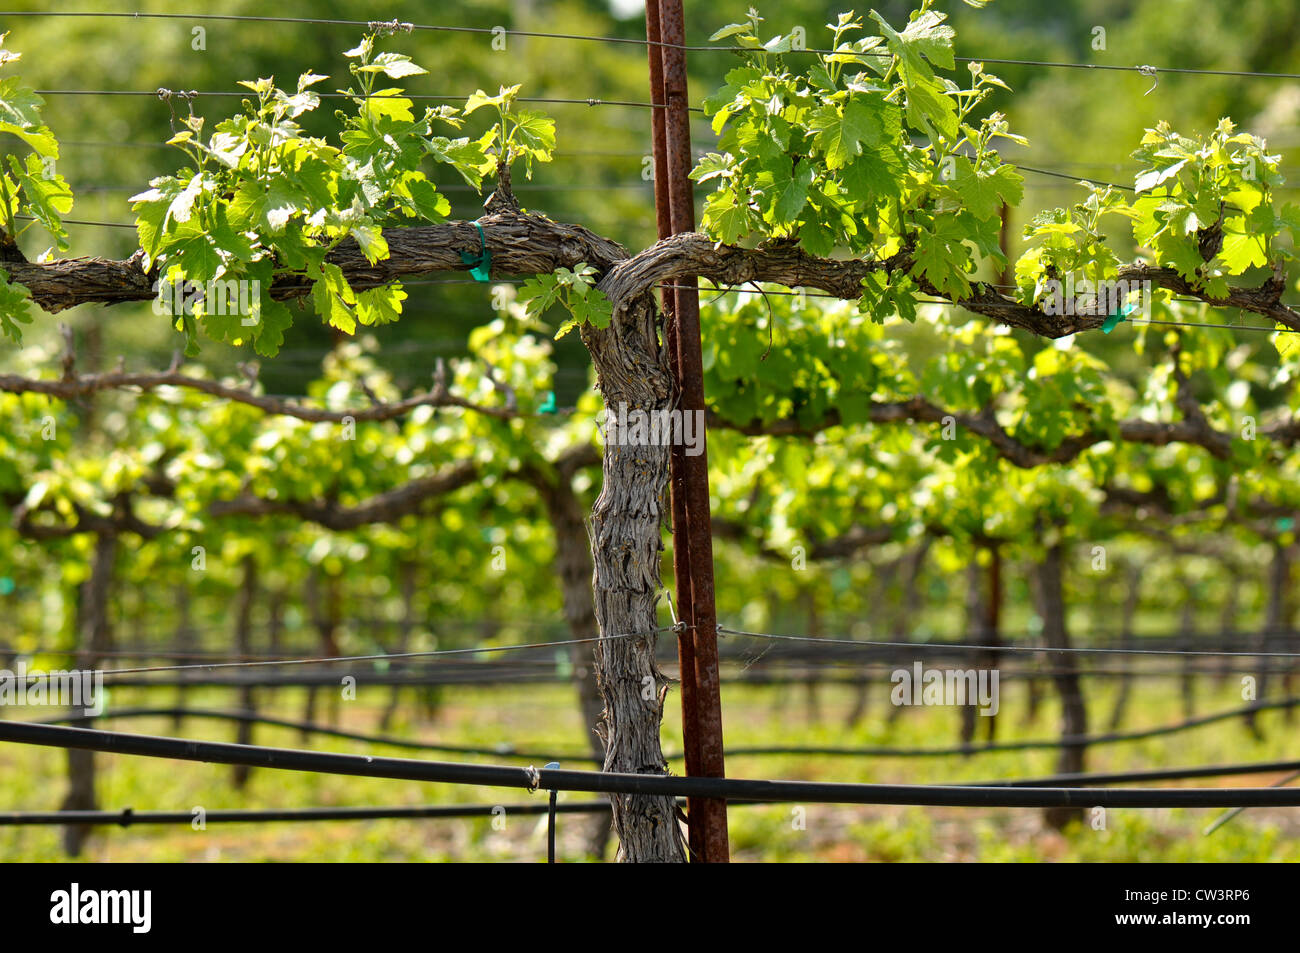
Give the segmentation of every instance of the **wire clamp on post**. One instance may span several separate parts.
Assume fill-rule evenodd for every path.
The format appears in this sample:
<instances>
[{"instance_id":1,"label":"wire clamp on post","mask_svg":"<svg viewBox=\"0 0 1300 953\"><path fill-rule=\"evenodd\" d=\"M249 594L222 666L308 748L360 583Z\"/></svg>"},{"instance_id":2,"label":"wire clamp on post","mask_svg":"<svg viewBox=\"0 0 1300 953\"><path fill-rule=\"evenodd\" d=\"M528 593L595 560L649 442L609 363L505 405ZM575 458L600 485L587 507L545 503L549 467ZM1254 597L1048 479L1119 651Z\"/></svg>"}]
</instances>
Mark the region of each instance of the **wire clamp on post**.
<instances>
[{"instance_id":1,"label":"wire clamp on post","mask_svg":"<svg viewBox=\"0 0 1300 953\"><path fill-rule=\"evenodd\" d=\"M534 765L530 765L524 769L527 780L527 789L530 794L536 792L541 780L539 771Z\"/></svg>"}]
</instances>

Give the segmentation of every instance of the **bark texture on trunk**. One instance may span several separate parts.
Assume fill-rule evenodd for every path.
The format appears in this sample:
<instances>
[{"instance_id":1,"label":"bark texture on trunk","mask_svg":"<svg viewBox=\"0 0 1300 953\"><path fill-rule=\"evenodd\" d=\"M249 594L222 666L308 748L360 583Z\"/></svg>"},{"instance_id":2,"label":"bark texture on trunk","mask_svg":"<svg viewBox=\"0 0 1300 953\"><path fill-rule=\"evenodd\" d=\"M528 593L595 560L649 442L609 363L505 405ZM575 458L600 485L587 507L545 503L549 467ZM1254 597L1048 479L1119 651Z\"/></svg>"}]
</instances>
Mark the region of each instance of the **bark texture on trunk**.
<instances>
[{"instance_id":1,"label":"bark texture on trunk","mask_svg":"<svg viewBox=\"0 0 1300 953\"><path fill-rule=\"evenodd\" d=\"M910 641L924 602L920 586L920 576L933 541L932 536L926 535L921 540L917 548L908 560L905 572L902 594L902 608L899 615L900 624L894 633L889 634L888 639L904 642ZM893 724L909 706L890 705L886 723Z\"/></svg>"},{"instance_id":2,"label":"bark texture on trunk","mask_svg":"<svg viewBox=\"0 0 1300 953\"><path fill-rule=\"evenodd\" d=\"M988 592L981 635L983 644L989 646L989 652L980 654L981 667L994 671L999 665L1001 656L997 649L1001 642L1001 611L1004 593L1003 572L1003 558L1001 549L995 544L990 547L990 563L988 575ZM990 744L996 740L997 722L997 713L986 716L982 716L987 724L986 739Z\"/></svg>"},{"instance_id":3,"label":"bark texture on trunk","mask_svg":"<svg viewBox=\"0 0 1300 953\"><path fill-rule=\"evenodd\" d=\"M1219 618L1220 641L1227 645L1232 645L1236 640L1241 591L1243 584L1242 574L1231 562L1225 561L1222 567L1228 578L1228 582ZM1231 656L1220 656L1214 663L1216 689L1222 687L1231 673L1234 662Z\"/></svg>"},{"instance_id":4,"label":"bark texture on trunk","mask_svg":"<svg viewBox=\"0 0 1300 953\"><path fill-rule=\"evenodd\" d=\"M984 636L984 622L987 611L986 604L987 595L983 589L983 575L977 557L973 556L967 567L965 600L966 632L970 634L976 644L983 644ZM959 708L960 720L959 742L963 745L971 745L975 739L977 712L975 706L968 704Z\"/></svg>"},{"instance_id":5,"label":"bark texture on trunk","mask_svg":"<svg viewBox=\"0 0 1300 953\"><path fill-rule=\"evenodd\" d=\"M968 629L973 635L975 643L989 648L975 654L973 658L976 669L992 670L997 667L998 657L996 647L999 641L1000 613L1002 594L1001 567L1001 552L995 543L986 547L991 557L987 571L981 567L977 558L973 558L968 570L967 607ZM973 744L980 721L985 724L987 741L992 742L996 734L996 715L983 715L978 712L978 707L969 701L961 710L961 744L968 745Z\"/></svg>"},{"instance_id":6,"label":"bark texture on trunk","mask_svg":"<svg viewBox=\"0 0 1300 953\"><path fill-rule=\"evenodd\" d=\"M327 574L328 618L328 632L325 638L324 649L328 657L338 657L343 654L339 642L339 632L343 619L344 579L342 574ZM329 691L329 724L336 729L340 723L340 707L342 696L341 686L337 682ZM337 667L331 666L337 672Z\"/></svg>"},{"instance_id":7,"label":"bark texture on trunk","mask_svg":"<svg viewBox=\"0 0 1300 953\"><path fill-rule=\"evenodd\" d=\"M183 582L175 588L175 605L178 618L176 640L177 645L181 651L173 660L173 664L187 664L195 661L190 655L197 646L196 634L192 620L192 600L190 588ZM176 688L175 704L177 711L172 720L174 730L178 733L183 729L183 716L181 712L186 708L187 694L187 687L179 683Z\"/></svg>"},{"instance_id":8,"label":"bark texture on trunk","mask_svg":"<svg viewBox=\"0 0 1300 953\"><path fill-rule=\"evenodd\" d=\"M1273 638L1273 651L1292 651L1294 633L1292 627L1294 604L1291 591L1291 576L1293 553L1290 547L1279 547L1279 557L1276 561L1271 585L1270 616L1274 624L1269 627L1276 632ZM1269 668L1280 667L1283 671L1283 697L1290 698L1293 679L1291 672L1295 660L1282 659L1276 660L1266 659ZM1295 708L1283 708L1283 718L1289 725L1294 720ZM1259 695L1263 698L1262 687Z\"/></svg>"},{"instance_id":9,"label":"bark texture on trunk","mask_svg":"<svg viewBox=\"0 0 1300 953\"><path fill-rule=\"evenodd\" d=\"M595 656L599 685L605 704L602 737L606 748L605 771L653 774L667 774L659 733L668 682L655 663L663 526L666 518L665 493L669 468L668 446L629 446L606 443L603 460L604 483L592 513L594 606L601 637ZM676 399L653 297L644 294L619 311L606 329L583 327L583 338L596 366L598 383L607 407L656 412L671 409ZM613 828L619 839L618 859L630 862L686 862L686 852L673 798L664 796L613 795Z\"/></svg>"},{"instance_id":10,"label":"bark texture on trunk","mask_svg":"<svg viewBox=\"0 0 1300 953\"><path fill-rule=\"evenodd\" d=\"M252 615L258 584L258 565L256 557L252 553L245 555L241 563L242 575L237 601L235 629L236 652L241 658L252 657ZM250 686L242 686L240 690L240 710L255 715L257 710L256 690ZM246 745L253 744L254 723L248 719L241 719L238 724L235 743ZM246 785L252 769L245 765L234 765L232 773L232 781L235 789L241 789Z\"/></svg>"},{"instance_id":11,"label":"bark texture on trunk","mask_svg":"<svg viewBox=\"0 0 1300 953\"><path fill-rule=\"evenodd\" d=\"M1290 583L1291 563L1290 554L1286 546L1276 542L1273 545L1273 557L1270 568L1268 602L1265 623L1257 641L1258 651L1266 652L1285 641L1290 617ZM1264 703L1271 688L1272 660L1266 657L1258 659L1256 690L1256 700ZM1247 727L1256 738L1263 738L1263 732L1259 725L1258 712L1249 712L1244 716Z\"/></svg>"},{"instance_id":12,"label":"bark texture on trunk","mask_svg":"<svg viewBox=\"0 0 1300 953\"><path fill-rule=\"evenodd\" d=\"M679 278L704 277L723 287L758 281L820 289L848 301L861 297L861 280L871 274L912 273L915 263L910 252L902 251L882 260L826 259L807 254L794 243L770 243L765 247L729 246L699 232L679 232L628 259L625 249L581 226L560 224L540 214L521 214L512 199L489 204L488 213L476 222L458 221L426 226L383 229L390 256L380 261L370 262L354 239L347 239L329 253L328 261L339 266L353 289L362 290L433 272L468 270L461 253L473 253L485 242L495 275L541 274L587 262L603 270L614 261L601 286L614 301L638 300L657 286ZM57 312L82 304L153 300L158 271L145 272L139 251L127 259L77 258L33 263L22 260L5 261L11 280L26 287L43 310ZM986 283L976 282L960 301L965 309L1010 326L1054 339L1102 326L1101 315L1058 315L1024 304ZM1243 308L1300 331L1300 313L1280 301L1287 281L1276 275L1256 288L1232 287L1214 303ZM1151 281L1154 286L1205 300L1212 300L1175 269L1134 262L1118 269L1121 280ZM1186 434L1221 458L1228 458L1230 440L1198 420L1142 428L1163 444L1173 429ZM307 275L279 275L269 292L277 301L306 297L312 289ZM917 285L924 294L953 298L920 275ZM1085 437L1089 445L1107 438L1103 433Z\"/></svg>"},{"instance_id":13,"label":"bark texture on trunk","mask_svg":"<svg viewBox=\"0 0 1300 953\"><path fill-rule=\"evenodd\" d=\"M818 688L818 675L815 666L808 662L805 685L806 717L809 723L815 725L821 721L821 709ZM809 589L804 593L807 609L807 633L809 638L822 638L821 620L815 590Z\"/></svg>"},{"instance_id":14,"label":"bark texture on trunk","mask_svg":"<svg viewBox=\"0 0 1300 953\"><path fill-rule=\"evenodd\" d=\"M893 640L902 629L901 614L902 595L896 590L901 572L902 560L895 560L880 567L873 573L874 603L880 609L878 616L884 619L884 628L880 638L884 640ZM868 710L871 680L869 661L863 667L861 680L854 688L853 702L843 724L846 729L853 729L862 721Z\"/></svg>"},{"instance_id":15,"label":"bark texture on trunk","mask_svg":"<svg viewBox=\"0 0 1300 953\"><path fill-rule=\"evenodd\" d=\"M341 597L339 576L326 572L321 566L315 566L309 571L305 585L305 597L310 618L317 633L318 649L322 657L336 657L340 655L337 632L341 617ZM306 690L304 705L303 722L314 723L317 718L318 686L309 686ZM332 724L338 725L338 694L330 694L329 699ZM310 729L304 728L300 733L304 740L310 736Z\"/></svg>"},{"instance_id":16,"label":"bark texture on trunk","mask_svg":"<svg viewBox=\"0 0 1300 953\"><path fill-rule=\"evenodd\" d=\"M79 669L92 669L104 663L105 655L112 647L112 632L109 617L109 599L117 555L117 536L112 533L99 533L95 537L90 576L80 587L78 609L79 642L83 650L78 659ZM68 789L60 810L98 810L95 781L96 769L94 752L69 748L66 753L68 769ZM64 828L63 841L66 854L79 857L92 830L90 825L69 825Z\"/></svg>"},{"instance_id":17,"label":"bark texture on trunk","mask_svg":"<svg viewBox=\"0 0 1300 953\"><path fill-rule=\"evenodd\" d=\"M1195 649L1197 624L1196 619L1196 591L1192 582L1184 580L1184 600L1180 617L1180 648L1190 651ZM1197 673L1196 656L1187 655L1181 658L1180 688L1184 718L1189 719L1195 717L1196 699L1195 693Z\"/></svg>"},{"instance_id":18,"label":"bark texture on trunk","mask_svg":"<svg viewBox=\"0 0 1300 953\"><path fill-rule=\"evenodd\" d=\"M1131 649L1135 646L1134 633L1136 614L1140 604L1142 570L1139 565L1135 564L1129 567L1126 578L1127 586L1121 625L1121 647ZM1120 729L1131 697L1134 681L1133 668L1141 662L1138 656L1121 656L1121 663L1124 670L1108 724L1108 730L1113 733Z\"/></svg>"},{"instance_id":19,"label":"bark texture on trunk","mask_svg":"<svg viewBox=\"0 0 1300 953\"><path fill-rule=\"evenodd\" d=\"M399 636L395 652L400 655L408 651L416 620L414 606L416 586L416 563L409 561L402 561L398 570L400 581L402 604L402 618L399 625ZM389 700L381 717L380 730L385 733L389 731L400 702L402 686L395 683L391 688Z\"/></svg>"},{"instance_id":20,"label":"bark texture on trunk","mask_svg":"<svg viewBox=\"0 0 1300 953\"><path fill-rule=\"evenodd\" d=\"M271 658L283 657L284 614L288 598L286 588L280 584L268 589L266 594L268 613L267 638L267 649ZM280 694L275 688L267 688L262 694L263 701L272 698L278 698Z\"/></svg>"},{"instance_id":21,"label":"bark texture on trunk","mask_svg":"<svg viewBox=\"0 0 1300 953\"><path fill-rule=\"evenodd\" d=\"M1271 565L1268 609L1264 632L1264 650L1283 639L1289 626L1291 558L1286 546L1276 543ZM1271 659L1265 658L1261 661L1258 687L1258 694L1261 701L1266 697L1274 666Z\"/></svg>"},{"instance_id":22,"label":"bark texture on trunk","mask_svg":"<svg viewBox=\"0 0 1300 953\"><path fill-rule=\"evenodd\" d=\"M1048 547L1039 568L1039 584L1044 640L1048 648L1070 648L1070 640L1066 625L1062 572L1062 547L1059 542ZM1081 737L1087 734L1086 707L1075 656L1068 653L1055 654L1052 665L1053 679L1062 703L1062 720L1061 733L1063 738ZM1085 770L1085 745L1070 744L1062 747L1057 768L1059 773L1079 773ZM1044 811L1045 823L1056 829L1062 829L1072 820L1083 817L1080 808L1049 808Z\"/></svg>"}]
</instances>

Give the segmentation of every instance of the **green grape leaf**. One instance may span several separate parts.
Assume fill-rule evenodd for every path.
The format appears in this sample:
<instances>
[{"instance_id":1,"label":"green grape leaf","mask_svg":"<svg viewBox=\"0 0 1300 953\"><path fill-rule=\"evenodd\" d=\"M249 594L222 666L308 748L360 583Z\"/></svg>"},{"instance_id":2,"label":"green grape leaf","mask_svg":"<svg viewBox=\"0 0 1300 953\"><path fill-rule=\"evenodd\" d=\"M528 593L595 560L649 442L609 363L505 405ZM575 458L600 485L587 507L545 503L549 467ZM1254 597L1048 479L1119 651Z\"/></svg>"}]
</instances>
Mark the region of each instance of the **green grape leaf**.
<instances>
[{"instance_id":1,"label":"green grape leaf","mask_svg":"<svg viewBox=\"0 0 1300 953\"><path fill-rule=\"evenodd\" d=\"M841 108L832 103L824 104L810 117L809 128L814 131L813 142L825 156L827 167L833 170L843 168L854 157L860 155L864 144L879 144L883 128L880 118L881 104L874 100L855 98L850 100Z\"/></svg>"},{"instance_id":2,"label":"green grape leaf","mask_svg":"<svg viewBox=\"0 0 1300 953\"><path fill-rule=\"evenodd\" d=\"M24 286L10 282L9 273L0 267L0 331L15 343L21 343L21 331L20 324L30 324L32 320L30 292Z\"/></svg>"},{"instance_id":3,"label":"green grape leaf","mask_svg":"<svg viewBox=\"0 0 1300 953\"><path fill-rule=\"evenodd\" d=\"M382 72L391 78L396 79L408 76L426 74L427 70L413 63L409 56L391 52L377 54L370 63L356 68L362 72Z\"/></svg>"}]
</instances>

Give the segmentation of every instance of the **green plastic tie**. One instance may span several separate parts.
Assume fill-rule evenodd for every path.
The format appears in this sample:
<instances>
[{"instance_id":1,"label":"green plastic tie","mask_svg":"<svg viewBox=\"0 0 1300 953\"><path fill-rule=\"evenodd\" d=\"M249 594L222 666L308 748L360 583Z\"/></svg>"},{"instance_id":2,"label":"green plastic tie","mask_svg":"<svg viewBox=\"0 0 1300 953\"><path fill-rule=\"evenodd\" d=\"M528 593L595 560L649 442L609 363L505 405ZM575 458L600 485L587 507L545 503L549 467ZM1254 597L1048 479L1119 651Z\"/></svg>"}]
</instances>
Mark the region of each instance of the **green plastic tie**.
<instances>
[{"instance_id":1,"label":"green plastic tie","mask_svg":"<svg viewBox=\"0 0 1300 953\"><path fill-rule=\"evenodd\" d=\"M488 282L491 263L491 256L486 244L484 232L479 222L472 222L478 231L480 239L480 249L477 256L470 252L461 251L459 254L463 263L470 266L470 273L477 282Z\"/></svg>"},{"instance_id":2,"label":"green plastic tie","mask_svg":"<svg viewBox=\"0 0 1300 953\"><path fill-rule=\"evenodd\" d=\"M1118 324L1124 321L1127 316L1137 310L1137 305L1131 302L1124 305L1106 319L1102 326L1103 333L1107 334L1111 333Z\"/></svg>"}]
</instances>

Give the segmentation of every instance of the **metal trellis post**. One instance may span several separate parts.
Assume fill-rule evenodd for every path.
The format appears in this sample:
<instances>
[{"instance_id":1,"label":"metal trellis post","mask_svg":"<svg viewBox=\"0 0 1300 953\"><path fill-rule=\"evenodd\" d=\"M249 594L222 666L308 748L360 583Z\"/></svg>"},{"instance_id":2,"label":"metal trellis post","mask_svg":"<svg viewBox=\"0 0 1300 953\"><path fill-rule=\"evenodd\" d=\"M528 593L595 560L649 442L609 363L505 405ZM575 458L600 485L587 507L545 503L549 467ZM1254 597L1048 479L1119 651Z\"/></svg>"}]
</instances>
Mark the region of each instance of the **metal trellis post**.
<instances>
[{"instance_id":1,"label":"metal trellis post","mask_svg":"<svg viewBox=\"0 0 1300 953\"><path fill-rule=\"evenodd\" d=\"M671 460L674 572L679 618L685 627L679 634L685 752L687 776L725 777L722 730L707 453L703 424L704 402L698 292L693 278L678 280L670 293L665 289L667 342L683 423L689 414L699 421L700 453L688 456L682 440L673 440ZM647 0L647 31L651 88L656 207L660 238L695 230L694 195L689 175L692 164L686 70L684 16L681 0ZM726 862L729 858L726 801L714 798L691 798L688 802L688 841L693 861Z\"/></svg>"}]
</instances>

